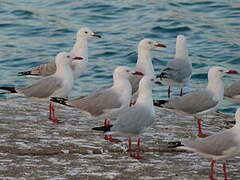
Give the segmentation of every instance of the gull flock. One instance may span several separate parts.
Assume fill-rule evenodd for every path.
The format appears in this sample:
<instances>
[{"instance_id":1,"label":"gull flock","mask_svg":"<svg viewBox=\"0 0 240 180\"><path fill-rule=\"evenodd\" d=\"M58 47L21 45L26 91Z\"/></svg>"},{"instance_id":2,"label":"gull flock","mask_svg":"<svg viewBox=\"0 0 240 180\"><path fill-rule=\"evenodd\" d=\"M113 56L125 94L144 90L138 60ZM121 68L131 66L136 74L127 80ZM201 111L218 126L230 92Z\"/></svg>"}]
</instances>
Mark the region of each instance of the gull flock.
<instances>
[{"instance_id":1,"label":"gull flock","mask_svg":"<svg viewBox=\"0 0 240 180\"><path fill-rule=\"evenodd\" d=\"M166 66L156 76L155 74L151 56L151 51L154 49L167 48L164 44L158 43L150 39L143 39L138 44L138 54L136 66L132 69L126 66L120 66L115 68L113 72L113 85L102 87L96 91L89 94L72 99L67 99L74 85L74 80L81 77L81 75L87 73L88 63L88 40L92 38L101 38L101 36L95 33L90 29L85 27L80 29L76 35L76 41L70 52L61 52L56 55L55 60L50 61L46 64L42 64L27 71L18 73L22 76L41 76L41 79L30 85L22 87L0 87L4 91L0 94L12 93L31 98L49 99L49 120L57 124L62 123L55 115L54 102L79 109L83 112L89 114L94 121L101 119L104 121L104 126L92 127L92 130L103 131L105 140L115 143L121 141L112 137L113 135L124 136L128 136L128 150L130 158L143 159L140 155L140 145L141 139L138 137L136 154L133 154L131 150L132 136L139 136L143 132L154 123L155 115L154 109L157 107L167 108L171 110L177 110L194 116L198 123L198 137L194 140L185 140L181 142L169 142L169 148L177 148L195 152L211 161L210 179L215 179L213 171L216 160L224 160L223 165L224 179L227 179L226 160L240 154L240 107L235 113L236 124L231 128L211 136L203 134L201 125L202 123L202 115L211 112L215 111L221 106L224 96L228 97L233 103L240 103L240 81L236 82L225 89L221 78L226 74L236 74L237 71L218 66L210 67L208 73L208 84L206 88L187 93L183 93L183 88L188 85L192 75L192 64L188 54L186 37L182 35L176 36L176 53L174 59L168 62ZM152 87L154 84L167 86L168 99L162 100L153 100L152 95ZM171 97L171 87L180 87L180 92L178 97ZM159 81L154 80L159 77Z\"/></svg>"}]
</instances>

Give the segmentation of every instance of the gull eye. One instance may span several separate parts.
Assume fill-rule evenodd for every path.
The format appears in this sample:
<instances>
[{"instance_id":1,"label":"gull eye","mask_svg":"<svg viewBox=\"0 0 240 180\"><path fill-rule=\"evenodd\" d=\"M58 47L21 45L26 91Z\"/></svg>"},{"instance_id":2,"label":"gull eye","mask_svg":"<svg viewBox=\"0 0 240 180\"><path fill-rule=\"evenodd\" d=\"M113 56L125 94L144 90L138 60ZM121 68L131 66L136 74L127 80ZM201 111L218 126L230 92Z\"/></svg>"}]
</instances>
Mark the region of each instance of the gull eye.
<instances>
[{"instance_id":1,"label":"gull eye","mask_svg":"<svg viewBox=\"0 0 240 180\"><path fill-rule=\"evenodd\" d=\"M148 43L149 44L153 44L150 40Z\"/></svg>"},{"instance_id":2,"label":"gull eye","mask_svg":"<svg viewBox=\"0 0 240 180\"><path fill-rule=\"evenodd\" d=\"M152 82L154 82L154 79L151 79Z\"/></svg>"},{"instance_id":3,"label":"gull eye","mask_svg":"<svg viewBox=\"0 0 240 180\"><path fill-rule=\"evenodd\" d=\"M88 34L88 32L86 31L83 33Z\"/></svg>"},{"instance_id":4,"label":"gull eye","mask_svg":"<svg viewBox=\"0 0 240 180\"><path fill-rule=\"evenodd\" d=\"M130 72L130 70L126 70L126 72Z\"/></svg>"},{"instance_id":5,"label":"gull eye","mask_svg":"<svg viewBox=\"0 0 240 180\"><path fill-rule=\"evenodd\" d=\"M68 56L67 54L67 58L70 58L69 54Z\"/></svg>"},{"instance_id":6,"label":"gull eye","mask_svg":"<svg viewBox=\"0 0 240 180\"><path fill-rule=\"evenodd\" d=\"M224 70L219 70L220 72L224 72Z\"/></svg>"}]
</instances>

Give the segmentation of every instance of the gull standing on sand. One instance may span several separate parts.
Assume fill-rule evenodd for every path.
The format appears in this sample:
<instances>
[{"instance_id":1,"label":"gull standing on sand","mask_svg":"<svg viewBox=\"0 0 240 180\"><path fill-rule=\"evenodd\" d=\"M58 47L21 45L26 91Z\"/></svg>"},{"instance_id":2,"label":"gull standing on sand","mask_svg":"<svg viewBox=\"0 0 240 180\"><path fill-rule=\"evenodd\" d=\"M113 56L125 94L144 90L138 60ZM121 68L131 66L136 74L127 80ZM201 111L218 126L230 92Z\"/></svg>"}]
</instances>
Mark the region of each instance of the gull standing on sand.
<instances>
[{"instance_id":1,"label":"gull standing on sand","mask_svg":"<svg viewBox=\"0 0 240 180\"><path fill-rule=\"evenodd\" d=\"M225 87L224 96L230 98L233 103L240 103L240 81L236 81L238 82L235 82L228 87L226 89Z\"/></svg>"},{"instance_id":2,"label":"gull standing on sand","mask_svg":"<svg viewBox=\"0 0 240 180\"><path fill-rule=\"evenodd\" d=\"M211 164L210 179L214 179L214 165L217 159L218 160L224 160L223 165L224 179L226 180L227 178L226 164L226 160L240 154L240 109L239 107L235 114L236 123L235 126L230 129L223 131L211 136L209 136L203 139L190 140L186 140L181 143L179 142L175 142L175 146L171 146L173 147L177 147L177 148L195 152L206 158L211 160Z\"/></svg>"},{"instance_id":3,"label":"gull standing on sand","mask_svg":"<svg viewBox=\"0 0 240 180\"><path fill-rule=\"evenodd\" d=\"M72 69L74 74L74 78L78 78L81 74L83 74L87 72L88 58L88 39L94 37L101 38L101 36L92 32L93 31L88 28L84 27L85 28L81 28L77 33L76 37L76 41L71 51L70 52L72 56L82 57L85 60L81 61L73 61L70 65ZM32 70L24 72L19 72L20 75L42 76L47 76L55 73L56 69L56 65L54 60L52 61L50 61L46 64L42 64L38 66L33 68Z\"/></svg>"},{"instance_id":4,"label":"gull standing on sand","mask_svg":"<svg viewBox=\"0 0 240 180\"><path fill-rule=\"evenodd\" d=\"M181 97L183 94L183 87L188 84L191 78L192 72L192 64L190 59L188 56L187 44L185 36L181 35L178 35L176 41L176 49L175 58L167 63L167 65L157 77L160 77L161 81L164 84L168 86L168 97L170 97L171 90L171 86L181 86L180 95Z\"/></svg>"},{"instance_id":5,"label":"gull standing on sand","mask_svg":"<svg viewBox=\"0 0 240 180\"><path fill-rule=\"evenodd\" d=\"M74 60L82 60L83 58L77 56L73 57L69 53L65 52L62 52L57 55L55 59L57 68L55 73L40 80L31 85L23 87L0 87L0 89L6 90L10 92L11 93L15 93L26 96L27 97L39 98L43 99L53 97L67 97L70 92L72 89L74 80L72 70L69 64ZM54 105L50 102L49 107L49 120L53 121L54 123L58 123L61 121L58 121L55 117L54 109Z\"/></svg>"},{"instance_id":6,"label":"gull standing on sand","mask_svg":"<svg viewBox=\"0 0 240 180\"><path fill-rule=\"evenodd\" d=\"M154 100L154 105L166 108L179 110L184 112L190 114L194 115L198 122L198 137L205 137L207 136L202 133L201 122L201 118L197 117L197 115L206 113L216 111L221 104L223 100L224 92L224 86L223 82L220 78L225 74L236 74L237 72L233 70L227 70L226 68L218 66L214 66L209 69L208 76L208 85L206 88L198 90L198 91L191 92L187 94L180 97L175 97L168 100Z\"/></svg>"},{"instance_id":7,"label":"gull standing on sand","mask_svg":"<svg viewBox=\"0 0 240 180\"><path fill-rule=\"evenodd\" d=\"M132 88L133 94L138 91L138 89L139 83L142 77L146 75L147 76L155 77L155 72L153 67L151 54L151 50L155 49L156 47L161 48L165 48L166 46L166 45L158 43L150 39L146 39L146 38L142 40L141 40L138 45L138 55L137 62L135 68L135 73L132 75L131 75L129 79L132 86Z\"/></svg>"},{"instance_id":8,"label":"gull standing on sand","mask_svg":"<svg viewBox=\"0 0 240 180\"><path fill-rule=\"evenodd\" d=\"M131 150L131 136L135 136L138 135L144 131L145 129L153 124L154 120L155 113L153 105L152 94L152 89L151 87L155 80L148 76L145 76L140 80L138 97L135 104L123 112L120 113L116 118L116 120L113 125L109 125L105 126L92 128L94 130L104 131L105 133L110 134L117 134L125 136L129 136L128 145L128 147L129 155L138 159L140 159L140 138L138 138L137 144L138 150L137 148L137 153L136 155L132 155Z\"/></svg>"},{"instance_id":9,"label":"gull standing on sand","mask_svg":"<svg viewBox=\"0 0 240 180\"><path fill-rule=\"evenodd\" d=\"M109 88L98 90L97 92L86 95L76 99L68 100L61 98L52 98L51 101L77 108L90 114L94 119L98 118L99 119L103 118L104 119L111 118L111 116L114 116L124 109L129 106L131 100L132 94L132 90L131 85L128 79L131 73L131 69L129 67L123 66L119 66L114 70L113 77L113 85Z\"/></svg>"}]
</instances>

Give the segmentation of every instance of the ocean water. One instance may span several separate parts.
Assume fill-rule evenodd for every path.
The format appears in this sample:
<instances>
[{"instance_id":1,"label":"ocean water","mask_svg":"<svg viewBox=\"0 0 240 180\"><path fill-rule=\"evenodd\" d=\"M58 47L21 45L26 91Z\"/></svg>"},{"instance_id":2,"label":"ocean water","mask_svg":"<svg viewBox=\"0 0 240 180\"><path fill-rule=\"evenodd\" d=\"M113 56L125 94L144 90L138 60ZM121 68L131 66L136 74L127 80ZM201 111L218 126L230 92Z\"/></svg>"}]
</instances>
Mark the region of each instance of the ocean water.
<instances>
[{"instance_id":1,"label":"ocean water","mask_svg":"<svg viewBox=\"0 0 240 180\"><path fill-rule=\"evenodd\" d=\"M73 97L94 91L100 87L112 83L112 72L114 68L120 65L134 66L136 62L136 55L137 45L140 40L144 38L150 38L156 41L167 45L166 49L157 50L152 53L155 72L159 73L166 63L174 57L175 49L175 40L177 35L181 34L185 35L187 39L189 54L193 64L193 74L191 83L186 89L186 91L191 91L207 85L207 74L208 68L214 65L219 65L234 69L240 69L240 1L236 0L196 0L192 1L178 0L167 1L163 0L141 0L93 1L83 0L79 1L71 0L63 0L53 1L43 0L39 1L29 0L23 0L19 1L11 0L6 1L2 0L0 3L0 68L0 85L15 85L17 86L29 84L36 79L21 77L17 75L18 72L28 70L37 65L48 62L60 51L69 51L73 45L75 34L80 27L88 27L102 36L102 39L89 39L89 69L88 73L78 79L70 96ZM167 92L167 87L162 87L155 86L153 92L155 98L166 98ZM237 105L229 105L226 99L225 104L221 107L221 111L228 113L233 113ZM239 75L224 77L225 84L229 84L239 79ZM179 89L174 89L176 95Z\"/></svg>"}]
</instances>

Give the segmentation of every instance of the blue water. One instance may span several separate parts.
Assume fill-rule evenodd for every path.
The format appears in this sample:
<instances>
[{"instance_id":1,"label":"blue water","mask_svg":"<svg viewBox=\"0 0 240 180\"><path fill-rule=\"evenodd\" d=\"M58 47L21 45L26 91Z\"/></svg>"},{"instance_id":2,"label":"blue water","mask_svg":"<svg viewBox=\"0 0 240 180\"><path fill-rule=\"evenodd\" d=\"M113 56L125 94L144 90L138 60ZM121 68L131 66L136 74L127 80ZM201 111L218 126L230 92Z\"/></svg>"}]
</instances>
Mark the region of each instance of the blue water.
<instances>
[{"instance_id":1,"label":"blue water","mask_svg":"<svg viewBox=\"0 0 240 180\"><path fill-rule=\"evenodd\" d=\"M71 95L73 97L83 93L92 92L100 86L112 83L111 74L114 68L119 65L126 65L134 68L136 60L136 48L139 41L144 38L151 38L156 41L167 45L168 48L153 52L153 63L157 74L161 70L168 61L174 57L175 49L175 39L178 34L182 34L186 36L190 55L194 67L191 85L185 90L190 91L206 85L207 72L209 67L215 65L219 65L240 70L240 0L208 0L182 1L178 0L164 1L151 0L147 1L139 0L98 1L94 0L83 0L79 1L73 0L59 0L55 1L43 0L39 1L29 0L23 0L19 1L11 0L0 2L0 56L1 74L0 81L2 85L22 85L31 83L34 79L21 77L17 76L17 72L27 70L35 66L46 62L53 58L59 51L69 51L74 43L74 37L77 30L82 27L87 26L97 33L103 35L103 39L91 39L89 43L89 69L88 73L78 80ZM166 87L159 87L155 86L154 91L154 98L166 98ZM221 110L227 113L231 113L235 111L236 106L230 105L226 101ZM227 76L223 79L227 85L235 80L239 79L239 75ZM179 89L174 89L176 93Z\"/></svg>"}]
</instances>

